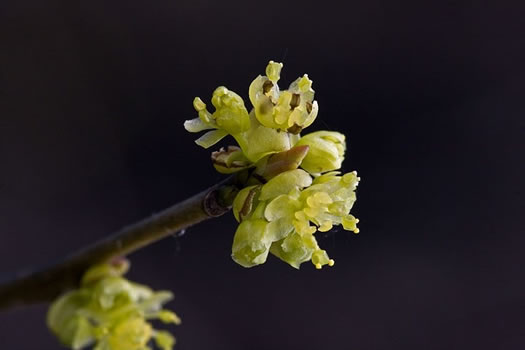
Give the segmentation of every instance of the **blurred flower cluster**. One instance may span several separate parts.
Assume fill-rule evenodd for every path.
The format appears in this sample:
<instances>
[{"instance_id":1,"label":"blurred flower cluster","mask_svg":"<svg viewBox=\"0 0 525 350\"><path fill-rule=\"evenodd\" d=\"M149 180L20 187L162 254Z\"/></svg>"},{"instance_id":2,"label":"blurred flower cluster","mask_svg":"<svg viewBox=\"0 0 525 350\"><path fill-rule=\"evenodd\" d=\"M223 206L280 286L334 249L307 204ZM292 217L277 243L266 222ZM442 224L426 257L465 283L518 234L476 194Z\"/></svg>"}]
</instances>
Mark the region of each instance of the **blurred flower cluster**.
<instances>
[{"instance_id":1,"label":"blurred flower cluster","mask_svg":"<svg viewBox=\"0 0 525 350\"><path fill-rule=\"evenodd\" d=\"M329 131L319 131L301 136L301 132L315 121L319 108L312 87L312 82L306 74L292 82L287 90L280 90L278 83L283 64L270 61L266 69L266 75L255 78L249 88L249 97L253 107L249 113L241 96L222 86L213 91L211 102L216 111L211 112L200 98L195 98L193 105L198 114L197 118L185 121L184 127L190 132L208 131L195 142L205 148L211 147L230 134L239 146L228 146L212 153L211 158L216 171L227 174L243 171L248 173L245 187L236 196L233 206L234 214L239 223L233 242L232 257L241 266L250 267L264 263L270 253L298 269L301 263L311 260L317 269L327 265L331 266L335 263L319 246L314 236L317 231L326 232L336 224L356 233L358 220L349 213L356 199L355 192L359 179L355 171L343 175L336 170L341 168L346 149L345 136L341 133Z\"/></svg>"},{"instance_id":2,"label":"blurred flower cluster","mask_svg":"<svg viewBox=\"0 0 525 350\"><path fill-rule=\"evenodd\" d=\"M51 306L47 315L47 325L63 344L73 349L80 349L93 345L93 350L149 350L152 339L161 350L171 350L175 342L175 338L167 331L155 330L149 321L157 319L165 323L179 324L180 320L176 314L162 308L162 305L173 298L172 293L167 291L154 292L146 286L134 283L122 277L129 267L128 261L123 259L112 263L97 265L89 269L83 276L80 288L69 292L57 299Z\"/></svg>"}]
</instances>

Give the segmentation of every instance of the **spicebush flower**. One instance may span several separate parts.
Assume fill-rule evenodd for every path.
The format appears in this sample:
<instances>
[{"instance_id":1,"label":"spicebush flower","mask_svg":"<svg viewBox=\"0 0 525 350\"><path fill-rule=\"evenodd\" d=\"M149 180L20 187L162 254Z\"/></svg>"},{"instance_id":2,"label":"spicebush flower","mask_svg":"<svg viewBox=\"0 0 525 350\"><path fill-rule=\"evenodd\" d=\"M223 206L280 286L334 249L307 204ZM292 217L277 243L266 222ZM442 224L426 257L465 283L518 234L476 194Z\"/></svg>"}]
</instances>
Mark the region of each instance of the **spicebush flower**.
<instances>
[{"instance_id":1,"label":"spicebush flower","mask_svg":"<svg viewBox=\"0 0 525 350\"><path fill-rule=\"evenodd\" d=\"M249 267L264 263L269 252L296 268L303 262L310 260L318 269L327 264L331 266L335 263L318 245L314 235L317 231L326 232L336 225L342 225L344 229L359 233L356 225L358 220L349 213L356 199L355 192L359 179L354 171L341 176L335 172L320 176L314 179L304 170L297 169L281 173L263 185L247 187L240 192L235 199L233 208L235 217L240 223L234 238L232 258L242 266Z\"/></svg>"},{"instance_id":2,"label":"spicebush flower","mask_svg":"<svg viewBox=\"0 0 525 350\"><path fill-rule=\"evenodd\" d=\"M200 117L185 122L185 128L192 133L215 128L195 141L198 145L208 148L226 136L231 135L240 147L229 146L212 153L212 162L217 171L224 173L244 171L245 187L238 192L233 204L233 211L239 225L234 236L232 251L232 259L246 268L265 263L269 252L297 269L303 262L311 260L317 269L325 265L334 266L334 261L319 246L314 236L317 231L325 232L337 225L342 225L344 229L358 233L357 225L358 219L349 213L356 199L355 192L359 179L355 171L343 175L333 171L341 168L346 149L345 137L342 133L327 131L317 131L301 137L300 132L313 123L318 113L318 105L314 98L312 82L306 74L293 82L287 90L280 90L278 84L283 64L270 61L266 69L266 75L255 78L249 88L249 98L254 108L248 113L241 97L223 87L217 88L212 97L212 103L216 109L214 113L210 113L200 98L194 99L194 106Z\"/></svg>"},{"instance_id":3,"label":"spicebush flower","mask_svg":"<svg viewBox=\"0 0 525 350\"><path fill-rule=\"evenodd\" d=\"M215 129L206 133L195 142L206 149L217 143L228 134L237 134L250 128L250 121L248 113L240 96L224 87L218 87L214 92L212 98L212 104L216 109L213 114L208 111L205 104L200 98L196 97L193 103L195 109L198 113L199 117L185 122L185 128L191 132L199 132L204 130Z\"/></svg>"},{"instance_id":4,"label":"spicebush flower","mask_svg":"<svg viewBox=\"0 0 525 350\"><path fill-rule=\"evenodd\" d=\"M271 60L266 69L267 76L259 76L250 84L249 93L250 100L254 106L255 114L261 124L267 127L290 132L297 135L302 129L312 124L316 117L318 112L318 107L317 102L313 100L315 91L311 88L312 82L306 74L292 83L287 90L280 91L277 83L280 78L280 72L282 67L282 63L276 63Z\"/></svg>"},{"instance_id":5,"label":"spicebush flower","mask_svg":"<svg viewBox=\"0 0 525 350\"><path fill-rule=\"evenodd\" d=\"M209 148L228 135L232 135L238 143L247 158L254 163L265 156L290 149L300 139L297 135L303 128L311 124L317 115L318 107L317 102L313 100L314 92L311 88L311 82L306 75L298 79L290 85L290 90L280 92L277 85L280 69L282 65L270 61L266 70L270 77L258 76L250 86L249 93L254 109L248 114L243 101L241 97L225 87L217 87L212 96L212 103L216 110L211 114L205 104L200 98L196 97L193 104L200 117L184 122L185 129L194 133L212 129L195 141L204 148ZM271 94L264 91L272 83ZM271 105L270 110L265 108Z\"/></svg>"},{"instance_id":6,"label":"spicebush flower","mask_svg":"<svg viewBox=\"0 0 525 350\"><path fill-rule=\"evenodd\" d=\"M322 173L334 170L340 169L341 165L343 161L346 148L345 137L342 133L327 131L319 131L302 136L295 146L309 146L309 151L305 158L301 163L301 167L312 174L318 173Z\"/></svg>"},{"instance_id":7,"label":"spicebush flower","mask_svg":"<svg viewBox=\"0 0 525 350\"><path fill-rule=\"evenodd\" d=\"M146 350L151 349L147 344L153 339L158 347L163 350L171 350L176 340L169 332L154 330L149 320L157 319L165 323L180 324L180 320L176 314L170 311L162 309L162 305L173 298L172 293L167 291L154 292L149 287L132 282L122 277L127 270L128 262L124 260L113 264L103 264L94 266L84 274L80 288L69 292L58 298L50 307L47 316L47 325L63 344L74 349L81 349L94 344L94 350Z\"/></svg>"}]
</instances>

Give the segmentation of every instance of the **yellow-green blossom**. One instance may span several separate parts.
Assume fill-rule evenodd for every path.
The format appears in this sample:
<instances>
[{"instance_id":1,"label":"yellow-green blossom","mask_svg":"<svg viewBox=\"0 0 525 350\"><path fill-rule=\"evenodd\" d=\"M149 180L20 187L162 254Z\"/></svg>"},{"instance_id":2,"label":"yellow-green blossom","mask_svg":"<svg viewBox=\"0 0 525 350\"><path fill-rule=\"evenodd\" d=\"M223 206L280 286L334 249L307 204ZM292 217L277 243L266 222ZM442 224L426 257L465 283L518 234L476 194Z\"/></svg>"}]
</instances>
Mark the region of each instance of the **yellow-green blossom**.
<instances>
[{"instance_id":1,"label":"yellow-green blossom","mask_svg":"<svg viewBox=\"0 0 525 350\"><path fill-rule=\"evenodd\" d=\"M245 268L265 263L269 252L297 269L303 262L311 260L317 269L327 265L331 266L335 263L318 244L314 236L317 231L326 232L336 225L342 225L345 230L359 232L356 225L358 221L350 212L355 200L355 190L359 180L354 171L343 175L331 171L340 169L344 158L346 147L344 135L337 132L319 131L301 137L300 132L314 122L318 112L311 80L305 75L295 80L287 90L280 90L278 84L283 64L270 61L267 67L265 76L259 76L251 83L248 93L253 109L248 113L240 96L220 86L213 94L212 103L217 110L212 114L208 111L205 104L197 97L193 103L200 116L185 123L186 129L191 132L213 129L195 142L206 148L214 144L227 135L231 135L240 147L231 146L212 153L212 162L218 172L229 173L245 170L240 176L245 187L238 192L233 204L233 212L239 224L233 240L232 258Z\"/></svg>"},{"instance_id":2,"label":"yellow-green blossom","mask_svg":"<svg viewBox=\"0 0 525 350\"><path fill-rule=\"evenodd\" d=\"M214 92L212 98L212 103L216 110L213 114L209 112L205 104L200 98L196 97L193 103L195 109L198 113L199 117L191 120L187 120L184 124L187 131L194 132L199 132L205 130L216 129L206 133L195 142L204 148L208 148L215 144L229 134L237 134L241 132L246 131L250 128L250 118L248 112L244 106L244 102L240 96L224 87L220 86Z\"/></svg>"},{"instance_id":3,"label":"yellow-green blossom","mask_svg":"<svg viewBox=\"0 0 525 350\"><path fill-rule=\"evenodd\" d=\"M320 249L312 235L317 231L326 232L336 225L343 224L343 229L359 232L355 225L358 221L349 213L355 201L355 190L359 180L355 172L340 176L334 173L321 176L314 179L312 185L299 192L295 191L277 196L268 203L265 212L265 218L270 221L281 220L281 224L286 226L285 230L289 230L293 227L293 235L280 242L275 243L272 252L296 268L300 263L311 259L317 269L327 264L331 266L335 263L329 259L325 251Z\"/></svg>"},{"instance_id":4,"label":"yellow-green blossom","mask_svg":"<svg viewBox=\"0 0 525 350\"><path fill-rule=\"evenodd\" d=\"M261 219L249 219L240 223L235 234L232 247L232 258L239 264L244 267L251 267L265 262L272 242L267 235L268 222Z\"/></svg>"},{"instance_id":5,"label":"yellow-green blossom","mask_svg":"<svg viewBox=\"0 0 525 350\"><path fill-rule=\"evenodd\" d=\"M243 100L239 95L223 86L217 88L214 92L211 101L216 110L212 113L208 110L206 105L198 96L194 100L193 105L198 114L198 118L187 120L184 124L187 131L195 133L210 130L196 140L197 144L208 149L228 135L233 136L247 159L253 163L270 154L286 151L293 147L299 139L299 132L313 122L317 116L318 108L317 102L313 100L314 92L311 88L312 83L305 74L290 85L289 90L280 91L277 85L282 64L271 61L266 70L267 76L258 76L251 84L249 90L249 96L254 107L249 114Z\"/></svg>"},{"instance_id":6,"label":"yellow-green blossom","mask_svg":"<svg viewBox=\"0 0 525 350\"><path fill-rule=\"evenodd\" d=\"M277 63L270 61L266 69L267 76L258 76L251 84L249 90L249 96L255 111L255 115L261 124L267 127L287 131L294 134L298 134L302 129L312 124L316 117L318 112L318 105L314 98L314 91L312 88L312 82L306 74L292 82L288 89L281 91L277 83L280 78L280 71L282 67L282 63Z\"/></svg>"},{"instance_id":7,"label":"yellow-green blossom","mask_svg":"<svg viewBox=\"0 0 525 350\"><path fill-rule=\"evenodd\" d=\"M206 133L195 141L199 145L204 148L208 148L214 145L228 135L232 135L239 145L245 156L250 162L254 163L267 155L288 150L298 141L299 137L296 135L263 126L257 119L253 110L249 115L245 109L243 99L238 95L224 87L220 87L215 90L212 98L212 102L216 109L213 114L208 111L203 101L197 97L194 101L194 109L200 114L198 118L187 120L184 124L187 131L195 133L206 130L215 129Z\"/></svg>"},{"instance_id":8,"label":"yellow-green blossom","mask_svg":"<svg viewBox=\"0 0 525 350\"><path fill-rule=\"evenodd\" d=\"M319 131L305 135L297 142L296 146L309 146L309 150L301 165L302 168L311 173L322 173L339 169L343 161L346 147L345 141L345 137L342 133L327 131Z\"/></svg>"},{"instance_id":9,"label":"yellow-green blossom","mask_svg":"<svg viewBox=\"0 0 525 350\"><path fill-rule=\"evenodd\" d=\"M349 213L356 199L355 192L359 179L354 171L341 176L337 173L329 173L313 179L305 170L297 169L284 172L276 176L265 184L247 187L238 194L234 202L233 208L236 218L241 222L234 238L232 255L235 261L246 267L254 266L265 262L269 251L297 269L301 263L310 260L318 269L327 264L331 266L335 263L318 245L314 235L318 231L324 232L330 230L333 226L342 224L344 229L359 232L355 224L359 221Z\"/></svg>"},{"instance_id":10,"label":"yellow-green blossom","mask_svg":"<svg viewBox=\"0 0 525 350\"><path fill-rule=\"evenodd\" d=\"M168 332L154 330L149 320L157 319L165 323L179 324L180 320L177 315L170 311L162 309L162 305L173 298L172 292L164 291L154 292L148 287L131 282L121 276L129 266L124 260L115 264L103 264L92 267L84 275L80 288L69 292L58 298L51 306L47 315L47 324L63 344L74 349L81 349L94 344L94 350L147 350L149 341L153 338L161 350L170 350L174 343L174 338ZM125 264L126 268L121 265Z\"/></svg>"}]
</instances>

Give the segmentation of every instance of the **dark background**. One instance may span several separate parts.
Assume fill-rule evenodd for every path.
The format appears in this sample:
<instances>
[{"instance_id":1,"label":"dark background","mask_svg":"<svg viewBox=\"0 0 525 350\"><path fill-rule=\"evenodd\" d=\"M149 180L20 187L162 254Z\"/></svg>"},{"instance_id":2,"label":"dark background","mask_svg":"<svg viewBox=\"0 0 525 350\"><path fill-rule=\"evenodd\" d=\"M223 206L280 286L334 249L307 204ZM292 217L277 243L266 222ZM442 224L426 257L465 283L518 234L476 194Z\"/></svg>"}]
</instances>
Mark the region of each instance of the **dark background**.
<instances>
[{"instance_id":1,"label":"dark background","mask_svg":"<svg viewBox=\"0 0 525 350\"><path fill-rule=\"evenodd\" d=\"M306 71L313 80L320 111L315 128L345 132L349 148L343 170L358 170L362 180L353 212L361 219L359 236L340 230L319 236L320 243L336 261L336 266L317 271L308 262L298 271L273 258L258 268L243 269L230 259L231 242L236 225L231 214L192 228L182 238L169 238L133 255L130 278L177 294L171 305L183 318L183 325L174 329L180 349L525 349L524 211L525 99L524 6L504 1L479 2L469 1L360 1L272 2L177 0L131 1L41 1L19 0L0 3L0 277L6 278L15 271L55 261L67 253L194 194L222 178L209 164L209 152L192 143L197 136L184 131L182 121L196 116L191 103L195 95L208 102L215 87L223 84L247 98L249 84L270 59L286 63L281 78L284 86ZM0 313L0 344L7 349L60 349L44 324L46 306L37 306Z\"/></svg>"}]
</instances>

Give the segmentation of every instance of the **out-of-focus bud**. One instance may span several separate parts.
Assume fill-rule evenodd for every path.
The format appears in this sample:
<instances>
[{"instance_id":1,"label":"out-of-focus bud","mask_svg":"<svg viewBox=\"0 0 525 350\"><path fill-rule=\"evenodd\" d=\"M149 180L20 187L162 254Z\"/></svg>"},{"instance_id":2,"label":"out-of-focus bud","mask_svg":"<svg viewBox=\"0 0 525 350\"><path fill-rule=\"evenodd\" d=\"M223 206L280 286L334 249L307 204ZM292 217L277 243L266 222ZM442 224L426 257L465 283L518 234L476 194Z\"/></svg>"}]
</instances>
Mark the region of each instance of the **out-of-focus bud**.
<instances>
[{"instance_id":1,"label":"out-of-focus bud","mask_svg":"<svg viewBox=\"0 0 525 350\"><path fill-rule=\"evenodd\" d=\"M128 262L122 258L110 264L103 264L94 266L87 271L83 277L80 288L67 292L52 303L47 314L47 325L63 344L71 348L80 350L89 346L95 349L120 349L137 350L152 349L147 346L151 339L155 340L159 348L166 350L171 350L176 340L169 333L153 329L150 320L157 319L164 323L180 324L180 318L171 311L163 309L163 305L174 297L170 291L161 291L155 292L148 287L130 281L122 277L129 266Z\"/></svg>"},{"instance_id":2,"label":"out-of-focus bud","mask_svg":"<svg viewBox=\"0 0 525 350\"><path fill-rule=\"evenodd\" d=\"M345 135L337 132L325 131L319 131L305 135L297 142L296 146L309 146L309 150L306 156L302 162L301 167L311 173L323 173L329 171L335 170L340 168L343 161L346 148L345 139Z\"/></svg>"},{"instance_id":3,"label":"out-of-focus bud","mask_svg":"<svg viewBox=\"0 0 525 350\"><path fill-rule=\"evenodd\" d=\"M218 172L225 174L230 174L247 168L253 165L244 155L242 151L239 147L233 146L228 146L227 149L222 148L218 151L212 152L211 158L213 165Z\"/></svg>"},{"instance_id":4,"label":"out-of-focus bud","mask_svg":"<svg viewBox=\"0 0 525 350\"><path fill-rule=\"evenodd\" d=\"M137 317L133 318L127 318L116 324L114 328L108 337L107 342L109 349L119 349L140 350L144 349L151 338L153 333L152 326L141 317Z\"/></svg>"},{"instance_id":5,"label":"out-of-focus bud","mask_svg":"<svg viewBox=\"0 0 525 350\"><path fill-rule=\"evenodd\" d=\"M90 268L83 276L81 282L82 286L88 285L106 277L119 277L124 275L128 271L130 267L130 262L124 258L114 259L114 260L107 264L102 264L96 265Z\"/></svg>"}]
</instances>

